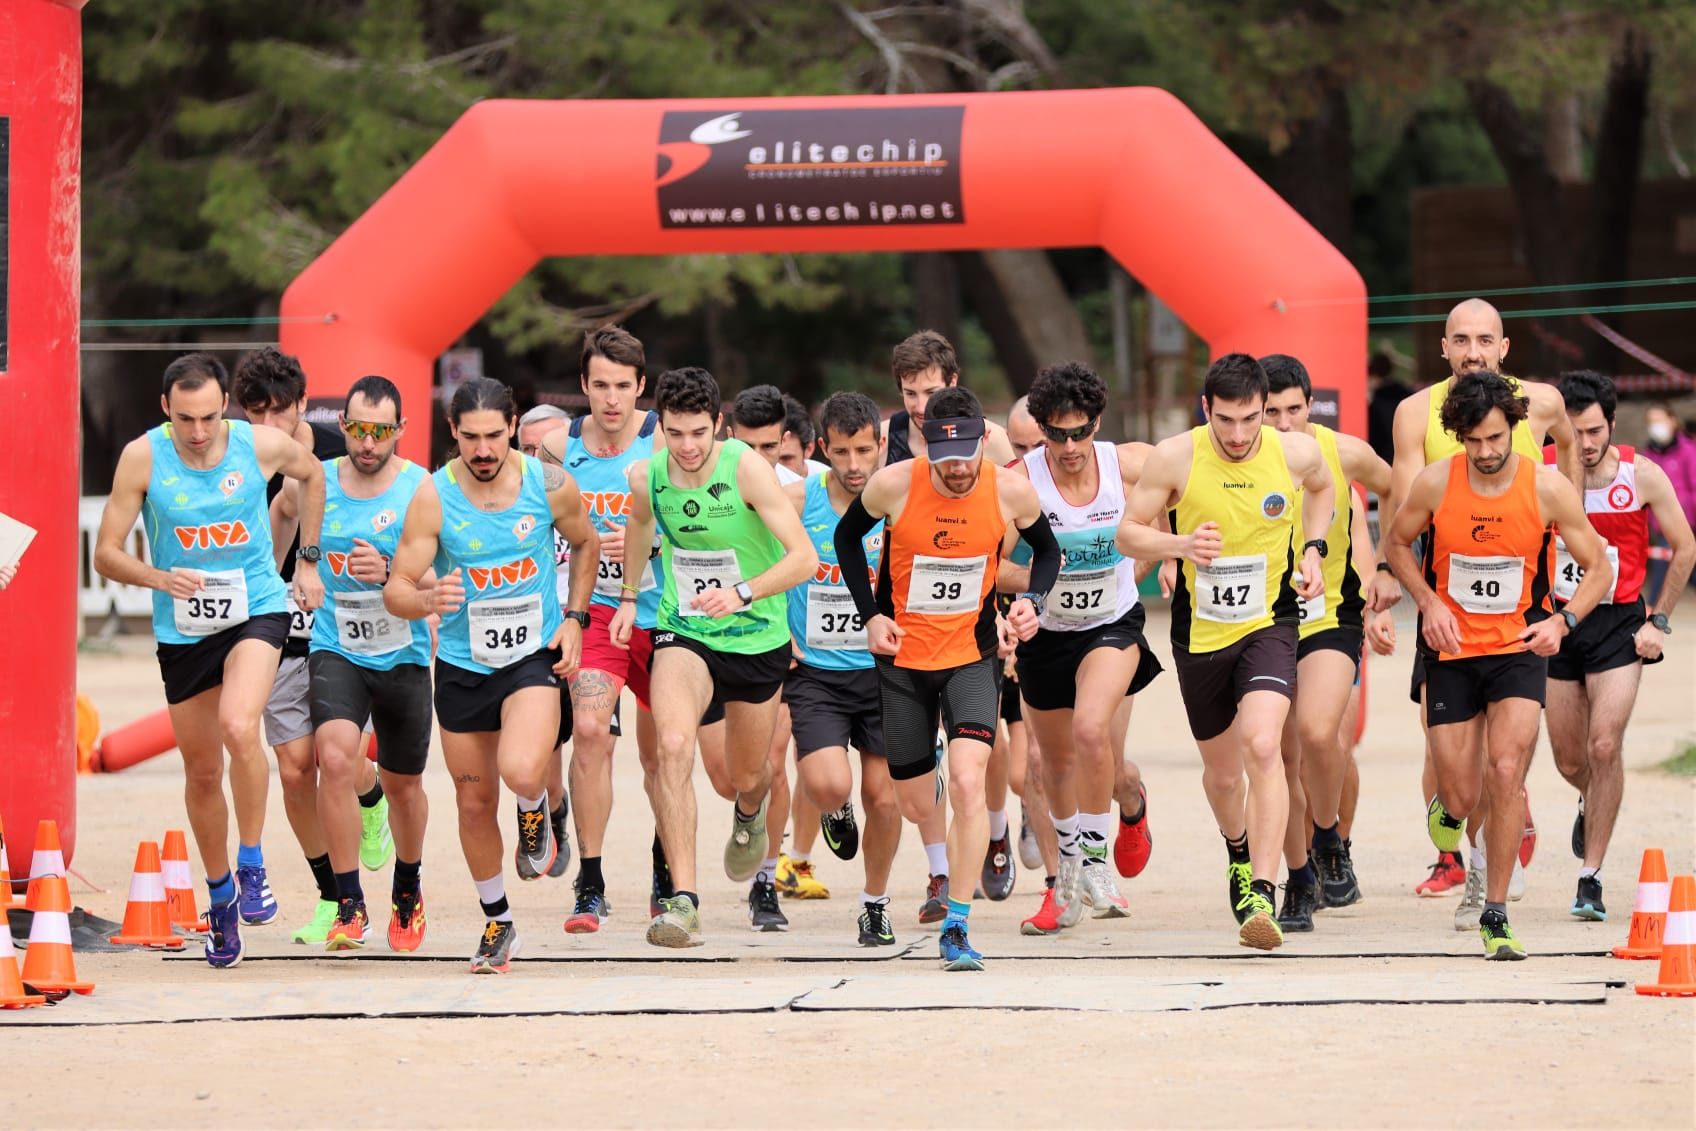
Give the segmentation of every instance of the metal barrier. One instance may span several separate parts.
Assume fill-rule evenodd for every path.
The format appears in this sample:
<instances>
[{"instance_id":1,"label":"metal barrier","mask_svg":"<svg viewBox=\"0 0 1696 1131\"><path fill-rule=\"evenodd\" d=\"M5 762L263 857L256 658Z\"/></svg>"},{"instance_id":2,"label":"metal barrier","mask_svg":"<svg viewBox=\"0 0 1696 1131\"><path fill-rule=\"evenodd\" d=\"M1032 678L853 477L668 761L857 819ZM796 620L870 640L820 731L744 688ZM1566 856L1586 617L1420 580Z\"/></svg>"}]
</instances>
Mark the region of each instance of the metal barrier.
<instances>
[{"instance_id":1,"label":"metal barrier","mask_svg":"<svg viewBox=\"0 0 1696 1131\"><path fill-rule=\"evenodd\" d=\"M99 575L92 567L95 541L107 497L82 497L79 501L78 597L80 614L86 618L100 618L115 615L126 617L150 617L152 613L151 590L144 587L116 584ZM149 544L139 518L128 537L130 552L145 562L150 562Z\"/></svg>"}]
</instances>

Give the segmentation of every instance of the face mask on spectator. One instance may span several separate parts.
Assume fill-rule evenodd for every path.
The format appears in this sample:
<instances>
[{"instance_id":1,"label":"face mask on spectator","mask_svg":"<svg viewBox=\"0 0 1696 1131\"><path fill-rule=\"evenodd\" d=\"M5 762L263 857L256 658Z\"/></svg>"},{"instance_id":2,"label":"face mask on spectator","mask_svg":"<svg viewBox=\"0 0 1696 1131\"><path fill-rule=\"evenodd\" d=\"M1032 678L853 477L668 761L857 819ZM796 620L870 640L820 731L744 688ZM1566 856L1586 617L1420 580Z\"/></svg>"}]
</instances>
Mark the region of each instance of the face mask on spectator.
<instances>
[{"instance_id":1,"label":"face mask on spectator","mask_svg":"<svg viewBox=\"0 0 1696 1131\"><path fill-rule=\"evenodd\" d=\"M1672 426L1659 421L1647 423L1647 433L1650 440L1655 446L1662 447L1669 445L1674 438L1674 430Z\"/></svg>"}]
</instances>

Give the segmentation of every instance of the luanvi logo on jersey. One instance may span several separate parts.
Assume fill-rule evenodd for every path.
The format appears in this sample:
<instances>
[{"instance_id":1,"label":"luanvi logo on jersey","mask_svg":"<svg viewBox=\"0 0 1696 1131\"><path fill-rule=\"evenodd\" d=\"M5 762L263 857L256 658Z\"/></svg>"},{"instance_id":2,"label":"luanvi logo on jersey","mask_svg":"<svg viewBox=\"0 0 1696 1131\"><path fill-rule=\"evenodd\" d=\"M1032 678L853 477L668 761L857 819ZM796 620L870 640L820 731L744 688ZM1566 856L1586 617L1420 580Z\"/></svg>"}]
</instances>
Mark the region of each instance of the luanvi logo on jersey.
<instances>
[{"instance_id":1,"label":"luanvi logo on jersey","mask_svg":"<svg viewBox=\"0 0 1696 1131\"><path fill-rule=\"evenodd\" d=\"M1470 532L1472 540L1479 543L1485 543L1496 540L1501 536L1498 530L1492 529L1492 524L1499 524L1502 520L1497 516L1483 516L1474 514L1470 516L1476 524Z\"/></svg>"},{"instance_id":2,"label":"luanvi logo on jersey","mask_svg":"<svg viewBox=\"0 0 1696 1131\"><path fill-rule=\"evenodd\" d=\"M173 529L181 546L186 550L226 548L245 545L251 542L250 532L241 520L231 522L221 522L188 527L180 526Z\"/></svg>"},{"instance_id":3,"label":"luanvi logo on jersey","mask_svg":"<svg viewBox=\"0 0 1696 1131\"><path fill-rule=\"evenodd\" d=\"M818 227L952 224L963 223L960 163L963 106L931 106L666 112L662 117L657 149L656 197L663 229L747 227Z\"/></svg>"}]
</instances>

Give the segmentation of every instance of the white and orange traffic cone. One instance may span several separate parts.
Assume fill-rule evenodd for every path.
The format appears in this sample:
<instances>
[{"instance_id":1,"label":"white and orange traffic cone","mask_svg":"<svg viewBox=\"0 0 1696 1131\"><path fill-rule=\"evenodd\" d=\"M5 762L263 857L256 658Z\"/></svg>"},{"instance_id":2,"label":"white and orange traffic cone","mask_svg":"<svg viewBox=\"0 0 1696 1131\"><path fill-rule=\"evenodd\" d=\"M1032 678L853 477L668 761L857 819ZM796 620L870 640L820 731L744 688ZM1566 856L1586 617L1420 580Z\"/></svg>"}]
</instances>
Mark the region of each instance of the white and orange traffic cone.
<instances>
[{"instance_id":1,"label":"white and orange traffic cone","mask_svg":"<svg viewBox=\"0 0 1696 1131\"><path fill-rule=\"evenodd\" d=\"M142 841L139 846L124 919L121 930L109 938L115 944L180 949L184 940L172 931L158 849L153 841Z\"/></svg>"},{"instance_id":2,"label":"white and orange traffic cone","mask_svg":"<svg viewBox=\"0 0 1696 1131\"><path fill-rule=\"evenodd\" d=\"M45 1004L46 996L28 994L21 980L15 946L9 931L4 932L6 940L6 953L0 957L0 1008L15 1009Z\"/></svg>"},{"instance_id":3,"label":"white and orange traffic cone","mask_svg":"<svg viewBox=\"0 0 1696 1131\"><path fill-rule=\"evenodd\" d=\"M1615 958L1643 960L1661 957L1662 935L1669 904L1671 885L1668 879L1663 851L1657 847L1644 850L1626 945L1613 948L1612 953Z\"/></svg>"},{"instance_id":4,"label":"white and orange traffic cone","mask_svg":"<svg viewBox=\"0 0 1696 1131\"><path fill-rule=\"evenodd\" d=\"M26 903L34 913L21 979L29 986L53 996L62 996L70 992L87 995L95 989L95 984L79 981L75 972L69 916L71 908L68 886L63 876L49 875L31 880Z\"/></svg>"},{"instance_id":5,"label":"white and orange traffic cone","mask_svg":"<svg viewBox=\"0 0 1696 1131\"><path fill-rule=\"evenodd\" d=\"M1657 982L1636 985L1636 991L1639 995L1696 997L1696 876L1681 875L1674 878L1662 941L1661 962Z\"/></svg>"},{"instance_id":6,"label":"white and orange traffic cone","mask_svg":"<svg viewBox=\"0 0 1696 1131\"><path fill-rule=\"evenodd\" d=\"M5 846L3 824L0 824L0 913L12 906L14 899Z\"/></svg>"},{"instance_id":7,"label":"white and orange traffic cone","mask_svg":"<svg viewBox=\"0 0 1696 1131\"><path fill-rule=\"evenodd\" d=\"M187 851L185 833L181 830L168 830L164 839L162 859L162 873L167 906L172 925L190 931L204 932L208 929L198 913Z\"/></svg>"},{"instance_id":8,"label":"white and orange traffic cone","mask_svg":"<svg viewBox=\"0 0 1696 1131\"><path fill-rule=\"evenodd\" d=\"M67 876L57 823L50 819L43 819L39 822L34 845L29 879L32 881L43 876Z\"/></svg>"}]
</instances>

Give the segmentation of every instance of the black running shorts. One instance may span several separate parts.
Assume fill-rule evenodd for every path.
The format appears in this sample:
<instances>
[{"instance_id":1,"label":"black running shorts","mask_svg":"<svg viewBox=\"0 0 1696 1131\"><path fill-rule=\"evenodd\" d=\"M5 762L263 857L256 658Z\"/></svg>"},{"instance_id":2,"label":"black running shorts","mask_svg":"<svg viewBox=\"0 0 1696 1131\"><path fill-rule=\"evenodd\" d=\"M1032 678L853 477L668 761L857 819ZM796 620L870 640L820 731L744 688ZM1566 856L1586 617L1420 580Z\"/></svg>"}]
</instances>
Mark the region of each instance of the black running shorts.
<instances>
[{"instance_id":1,"label":"black running shorts","mask_svg":"<svg viewBox=\"0 0 1696 1131\"><path fill-rule=\"evenodd\" d=\"M1560 651L1548 660L1548 678L1569 681L1581 681L1584 676L1638 663L1660 662L1660 658L1645 662L1636 652L1635 635L1646 620L1646 610L1641 598L1630 604L1599 604L1563 641Z\"/></svg>"},{"instance_id":2,"label":"black running shorts","mask_svg":"<svg viewBox=\"0 0 1696 1131\"><path fill-rule=\"evenodd\" d=\"M820 668L799 662L788 674L784 687L784 701L789 707L797 761L821 749L852 746L862 755L883 755L884 741L879 679L875 668L845 670Z\"/></svg>"},{"instance_id":3,"label":"black running shorts","mask_svg":"<svg viewBox=\"0 0 1696 1131\"><path fill-rule=\"evenodd\" d=\"M1358 673L1364 642L1364 630L1348 627L1334 627L1297 639L1297 662L1318 651L1333 650L1350 657Z\"/></svg>"},{"instance_id":4,"label":"black running shorts","mask_svg":"<svg viewBox=\"0 0 1696 1131\"><path fill-rule=\"evenodd\" d=\"M1541 705L1545 702L1548 660L1528 651L1508 654L1432 661L1426 663L1426 719L1428 727L1465 722L1475 717L1491 703L1511 698L1530 699Z\"/></svg>"},{"instance_id":5,"label":"black running shorts","mask_svg":"<svg viewBox=\"0 0 1696 1131\"><path fill-rule=\"evenodd\" d=\"M190 644L158 643L156 653L164 684L167 703L172 704L183 702L222 684L227 657L237 644L246 639L258 639L281 651L289 629L290 618L287 612L254 615L242 623Z\"/></svg>"},{"instance_id":6,"label":"black running shorts","mask_svg":"<svg viewBox=\"0 0 1696 1131\"><path fill-rule=\"evenodd\" d=\"M435 671L435 701L438 723L442 730L458 733L494 732L501 729L501 711L506 699L517 691L532 687L559 688L561 682L551 669L560 659L559 649L543 649L494 672L486 674L470 671L437 659Z\"/></svg>"},{"instance_id":7,"label":"black running shorts","mask_svg":"<svg viewBox=\"0 0 1696 1131\"><path fill-rule=\"evenodd\" d=\"M991 746L996 736L1002 660L993 654L968 664L934 671L897 667L888 657L876 656L886 752L891 779L906 780L923 776L936 769L935 744L939 713L947 740L969 738Z\"/></svg>"},{"instance_id":8,"label":"black running shorts","mask_svg":"<svg viewBox=\"0 0 1696 1131\"><path fill-rule=\"evenodd\" d=\"M433 722L431 674L427 666L401 663L388 670L369 669L356 664L337 652L321 650L309 654L310 702L314 729L334 720L346 720L363 729L369 720L376 735L379 767L394 774L417 775L425 771Z\"/></svg>"},{"instance_id":9,"label":"black running shorts","mask_svg":"<svg viewBox=\"0 0 1696 1131\"><path fill-rule=\"evenodd\" d=\"M765 703L780 691L789 672L792 650L789 641L767 652L750 654L716 651L704 643L673 631L655 631L652 639L656 654L664 648L683 648L700 657L707 667L714 688L713 703L720 704L731 702Z\"/></svg>"},{"instance_id":10,"label":"black running shorts","mask_svg":"<svg viewBox=\"0 0 1696 1131\"><path fill-rule=\"evenodd\" d=\"M1234 721L1239 701L1250 691L1271 691L1293 698L1295 692L1297 627L1292 624L1275 624L1256 631L1226 647L1212 652L1193 653L1174 645L1173 658L1190 727L1196 741L1205 741L1224 733Z\"/></svg>"},{"instance_id":11,"label":"black running shorts","mask_svg":"<svg viewBox=\"0 0 1696 1131\"><path fill-rule=\"evenodd\" d=\"M1018 691L1027 706L1035 710L1071 709L1075 706L1077 674L1086 656L1095 649L1106 648L1122 651L1134 645L1139 648L1139 662L1126 693L1129 697L1144 689L1164 668L1148 646L1144 631L1146 613L1140 602L1118 620L1098 628L1078 631L1055 631L1040 629L1029 641L1021 642L1017 650Z\"/></svg>"}]
</instances>

